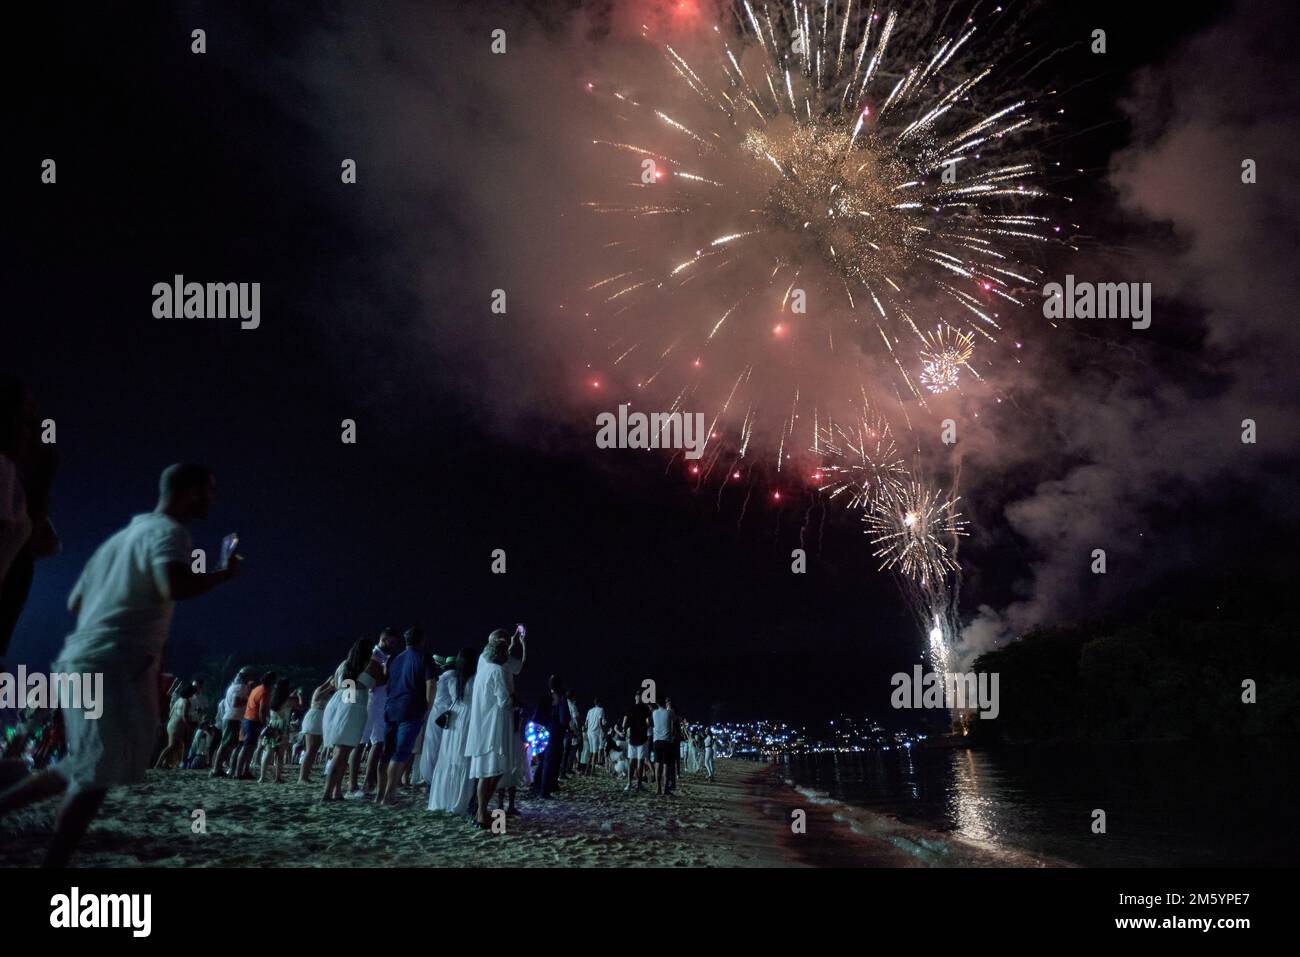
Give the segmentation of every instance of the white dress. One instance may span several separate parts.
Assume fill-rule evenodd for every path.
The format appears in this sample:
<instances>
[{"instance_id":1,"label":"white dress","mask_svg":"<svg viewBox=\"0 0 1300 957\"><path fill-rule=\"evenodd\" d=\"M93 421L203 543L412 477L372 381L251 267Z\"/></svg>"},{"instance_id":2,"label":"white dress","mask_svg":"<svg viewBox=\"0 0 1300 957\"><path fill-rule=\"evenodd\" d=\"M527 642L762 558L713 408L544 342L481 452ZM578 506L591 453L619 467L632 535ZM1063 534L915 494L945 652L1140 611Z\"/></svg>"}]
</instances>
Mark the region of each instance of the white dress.
<instances>
[{"instance_id":1,"label":"white dress","mask_svg":"<svg viewBox=\"0 0 1300 957\"><path fill-rule=\"evenodd\" d=\"M430 783L429 810L462 813L466 811L474 787L469 774L469 759L464 756L464 748L469 729L469 718L474 696L475 677L467 682L461 701L453 701L450 711L449 727L444 729L436 764Z\"/></svg>"},{"instance_id":2,"label":"white dress","mask_svg":"<svg viewBox=\"0 0 1300 957\"><path fill-rule=\"evenodd\" d=\"M303 717L301 729L303 734L323 735L323 729L324 709L320 708L310 708Z\"/></svg>"},{"instance_id":3,"label":"white dress","mask_svg":"<svg viewBox=\"0 0 1300 957\"><path fill-rule=\"evenodd\" d=\"M455 674L454 670L448 670L439 676L436 687L434 701L429 713L423 735L423 744L419 765L419 783L431 782L436 768L444 729L436 723L436 719L451 708L454 702L454 690Z\"/></svg>"},{"instance_id":4,"label":"white dress","mask_svg":"<svg viewBox=\"0 0 1300 957\"><path fill-rule=\"evenodd\" d=\"M532 782L531 765L529 747L518 729L513 728L513 708L510 719L512 728L513 759L511 768L503 774L497 788L528 787Z\"/></svg>"},{"instance_id":5,"label":"white dress","mask_svg":"<svg viewBox=\"0 0 1300 957\"><path fill-rule=\"evenodd\" d=\"M364 670L351 688L344 685L341 668L338 674L339 689L326 705L323 718L323 743L325 747L343 746L356 747L360 744L363 731L367 723L367 708L370 690L375 684L374 678Z\"/></svg>"},{"instance_id":6,"label":"white dress","mask_svg":"<svg viewBox=\"0 0 1300 957\"><path fill-rule=\"evenodd\" d=\"M468 732L463 753L470 759L469 776L474 779L497 777L513 770L515 751L513 737L511 699L505 673L501 665L480 657L475 680L476 693L471 708Z\"/></svg>"}]
</instances>

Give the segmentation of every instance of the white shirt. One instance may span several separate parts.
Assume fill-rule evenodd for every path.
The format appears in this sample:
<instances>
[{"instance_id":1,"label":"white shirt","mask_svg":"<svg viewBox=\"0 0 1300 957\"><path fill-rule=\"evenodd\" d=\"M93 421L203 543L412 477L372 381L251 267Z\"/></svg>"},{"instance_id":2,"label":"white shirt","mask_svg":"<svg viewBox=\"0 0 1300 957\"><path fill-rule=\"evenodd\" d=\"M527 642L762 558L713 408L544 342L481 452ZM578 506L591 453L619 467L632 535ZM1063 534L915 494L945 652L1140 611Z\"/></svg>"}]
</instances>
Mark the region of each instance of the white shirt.
<instances>
[{"instance_id":1,"label":"white shirt","mask_svg":"<svg viewBox=\"0 0 1300 957\"><path fill-rule=\"evenodd\" d=\"M463 757L471 758L488 754L497 749L500 743L509 739L511 732L508 724L511 720L510 703L510 694L502 666L480 656L474 682L475 689L470 705L469 724Z\"/></svg>"},{"instance_id":2,"label":"white shirt","mask_svg":"<svg viewBox=\"0 0 1300 957\"><path fill-rule=\"evenodd\" d=\"M598 733L602 730L602 726L605 715L603 707L599 706L593 706L588 712L586 718L586 729L588 733Z\"/></svg>"},{"instance_id":3,"label":"white shirt","mask_svg":"<svg viewBox=\"0 0 1300 957\"><path fill-rule=\"evenodd\" d=\"M246 699L249 688L237 677L228 687L221 704L219 717L221 721L242 720L242 707L238 702L241 697Z\"/></svg>"},{"instance_id":4,"label":"white shirt","mask_svg":"<svg viewBox=\"0 0 1300 957\"><path fill-rule=\"evenodd\" d=\"M515 687L515 677L521 673L524 664L523 659L511 656L507 660L502 666L507 688L513 694Z\"/></svg>"},{"instance_id":5,"label":"white shirt","mask_svg":"<svg viewBox=\"0 0 1300 957\"><path fill-rule=\"evenodd\" d=\"M656 708L652 714L653 728L653 741L668 741L671 737L671 713L665 708Z\"/></svg>"},{"instance_id":6,"label":"white shirt","mask_svg":"<svg viewBox=\"0 0 1300 957\"><path fill-rule=\"evenodd\" d=\"M166 580L165 565L176 562L188 565L191 559L191 538L185 527L164 513L154 512L135 516L128 525L105 541L88 561L70 596L69 607L80 601L76 628L66 639L60 658L75 661L115 661L142 656L159 659L168 637L175 602L165 597Z\"/></svg>"}]
</instances>

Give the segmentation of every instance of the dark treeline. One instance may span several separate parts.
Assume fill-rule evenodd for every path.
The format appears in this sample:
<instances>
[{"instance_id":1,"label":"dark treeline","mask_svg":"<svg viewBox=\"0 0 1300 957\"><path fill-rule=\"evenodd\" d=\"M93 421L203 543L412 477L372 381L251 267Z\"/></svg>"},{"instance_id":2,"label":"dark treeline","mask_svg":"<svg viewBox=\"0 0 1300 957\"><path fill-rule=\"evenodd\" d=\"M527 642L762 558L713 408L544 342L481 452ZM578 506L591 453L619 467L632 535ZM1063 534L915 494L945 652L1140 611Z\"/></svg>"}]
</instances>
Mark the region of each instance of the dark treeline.
<instances>
[{"instance_id":1,"label":"dark treeline","mask_svg":"<svg viewBox=\"0 0 1300 957\"><path fill-rule=\"evenodd\" d=\"M1001 712L995 721L975 722L972 732L980 743L1068 740L1125 740L1163 738L1218 738L1266 734L1293 734L1300 731L1300 673L1295 628L1284 611L1292 586L1237 579L1212 581L1184 579L1166 584L1140 606L1119 617L1037 630L975 660L974 671L998 673ZM1254 680L1256 703L1243 703L1243 681Z\"/></svg>"}]
</instances>

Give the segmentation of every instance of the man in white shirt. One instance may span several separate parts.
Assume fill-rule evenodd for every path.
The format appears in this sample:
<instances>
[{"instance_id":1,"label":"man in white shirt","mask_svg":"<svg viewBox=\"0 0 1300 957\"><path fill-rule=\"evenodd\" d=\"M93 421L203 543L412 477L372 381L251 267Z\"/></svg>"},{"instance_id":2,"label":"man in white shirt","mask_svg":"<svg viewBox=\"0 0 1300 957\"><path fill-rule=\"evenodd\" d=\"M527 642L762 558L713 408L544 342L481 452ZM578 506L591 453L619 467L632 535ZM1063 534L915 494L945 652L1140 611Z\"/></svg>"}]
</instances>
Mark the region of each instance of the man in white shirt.
<instances>
[{"instance_id":1,"label":"man in white shirt","mask_svg":"<svg viewBox=\"0 0 1300 957\"><path fill-rule=\"evenodd\" d=\"M388 762L388 757L384 752L384 742L386 729L384 714L387 700L387 667L390 660L402 650L402 639L396 628L387 625L382 631L372 651L372 660L377 662L383 670L384 676L370 692L367 703L367 722L362 735L361 746L369 742L371 746L367 759L365 773L362 779L362 792L368 796L374 788L380 793L384 790L381 784ZM354 749L350 766L353 796L359 796L356 785L358 777L361 747Z\"/></svg>"},{"instance_id":2,"label":"man in white shirt","mask_svg":"<svg viewBox=\"0 0 1300 957\"><path fill-rule=\"evenodd\" d=\"M206 516L215 497L215 476L203 465L181 464L168 467L161 476L159 501L154 511L139 515L100 546L87 563L70 596L67 607L78 619L51 671L57 674L103 674L103 693L95 711L61 702L68 754L56 767L30 776L0 795L0 815L66 791L45 862L46 866L63 867L101 805L109 786L141 782L150 763L159 724L158 675L175 602L195 598L238 576L240 559L232 555L227 568L201 575L191 570L190 522Z\"/></svg>"},{"instance_id":3,"label":"man in white shirt","mask_svg":"<svg viewBox=\"0 0 1300 957\"><path fill-rule=\"evenodd\" d=\"M668 768L673 758L671 750L674 746L672 739L672 723L673 713L666 707L657 705L651 715L653 731L653 749L655 764L656 793L660 796L664 795L668 779Z\"/></svg>"}]
</instances>

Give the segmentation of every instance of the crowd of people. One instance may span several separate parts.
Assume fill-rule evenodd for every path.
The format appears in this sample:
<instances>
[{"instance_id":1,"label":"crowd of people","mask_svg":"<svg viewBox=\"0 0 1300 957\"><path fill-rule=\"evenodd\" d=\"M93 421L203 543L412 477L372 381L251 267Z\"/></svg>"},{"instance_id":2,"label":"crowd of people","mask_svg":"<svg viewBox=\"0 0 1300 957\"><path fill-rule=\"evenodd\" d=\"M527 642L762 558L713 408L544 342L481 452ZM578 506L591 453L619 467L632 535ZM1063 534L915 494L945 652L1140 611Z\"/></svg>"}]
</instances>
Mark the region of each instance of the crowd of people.
<instances>
[{"instance_id":1,"label":"crowd of people","mask_svg":"<svg viewBox=\"0 0 1300 957\"><path fill-rule=\"evenodd\" d=\"M618 779L626 792L645 788L648 777L659 795L672 795L683 770L713 778L714 742L707 729L692 730L666 697L661 704L638 692L621 718L611 718L598 698L585 712L557 674L550 676L547 691L535 705L527 707L514 686L527 660L526 630L522 627L492 631L483 650L467 647L448 657L427 653L421 628L383 629L375 643L360 638L332 673L308 696L275 674L243 668L226 687L215 723L208 721L200 683L173 682L166 745L155 766L206 769L212 777L251 778L279 783L284 767L297 766L297 782L310 785L319 768L320 801L369 800L387 808L410 802L402 794L417 794L429 810L464 814L480 827L489 827L492 802L509 817L517 815L519 790L543 800L557 796L565 778L603 773ZM184 732L194 735L186 757L179 761Z\"/></svg>"},{"instance_id":2,"label":"crowd of people","mask_svg":"<svg viewBox=\"0 0 1300 957\"><path fill-rule=\"evenodd\" d=\"M195 570L189 527L207 515L217 493L214 473L199 464L176 464L162 472L157 505L108 538L89 558L67 602L76 623L51 669L52 673L103 676L102 698L94 714L80 702L58 701L53 708L25 713L0 760L0 815L52 797L63 797L45 864L64 866L112 787L141 782L147 769L200 771L238 781L282 782L287 768L297 766L297 781L309 785L320 768L320 801L370 798L381 808L419 802L431 811L465 815L477 828L492 829L492 803L508 817L517 815L520 790L545 801L563 794L563 779L605 771L631 793L652 780L656 795L673 795L686 768L713 778L713 742L706 729L692 731L667 698L657 702L641 691L621 717L610 717L598 699L584 712L559 675L551 675L540 701L526 707L515 684L527 661L526 628L492 630L482 650L467 646L451 657L429 654L421 628L383 629L377 642L359 638L331 674L308 695L275 672L238 671L214 711L200 679L187 682L165 676L161 668L175 602L194 599L239 578L242 559L234 549L215 570ZM0 378L0 654L27 597L34 561L59 551L47 509L54 459L37 440L39 421L34 400L20 383Z\"/></svg>"}]
</instances>

